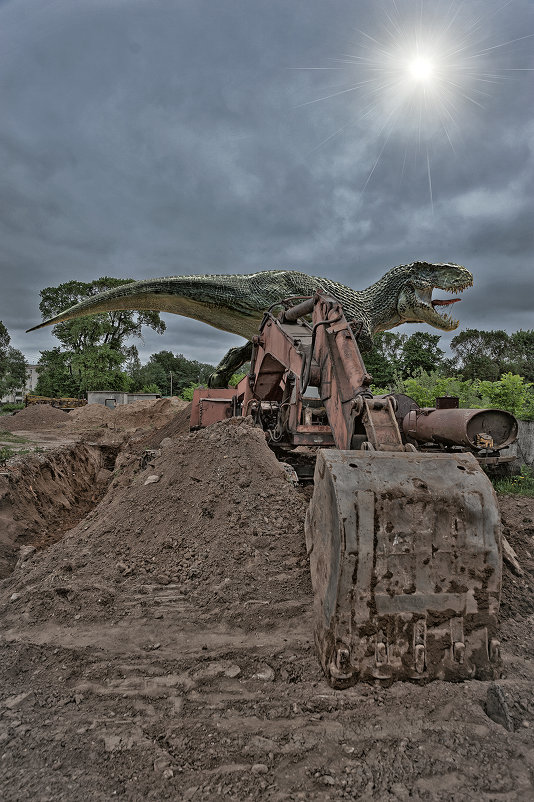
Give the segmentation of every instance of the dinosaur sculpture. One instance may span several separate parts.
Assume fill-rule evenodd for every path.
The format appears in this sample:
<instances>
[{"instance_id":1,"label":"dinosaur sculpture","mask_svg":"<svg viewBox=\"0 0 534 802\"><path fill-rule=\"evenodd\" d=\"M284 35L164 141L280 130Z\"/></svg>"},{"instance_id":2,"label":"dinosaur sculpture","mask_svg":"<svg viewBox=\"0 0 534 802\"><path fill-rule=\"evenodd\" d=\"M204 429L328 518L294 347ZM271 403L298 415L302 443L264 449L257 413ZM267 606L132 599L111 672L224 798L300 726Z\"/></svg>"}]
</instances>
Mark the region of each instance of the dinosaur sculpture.
<instances>
[{"instance_id":1,"label":"dinosaur sculpture","mask_svg":"<svg viewBox=\"0 0 534 802\"><path fill-rule=\"evenodd\" d=\"M432 300L432 290L437 289L457 293L472 285L472 275L465 267L452 263L439 264L415 262L392 268L374 284L364 290L358 291L330 279L311 276L297 271L273 270L244 275L195 275L158 278L132 282L87 299L34 327L30 331L79 317L115 310L151 310L174 313L202 321L216 328L251 339L257 332L265 310L282 299L293 296L309 296L321 287L342 303L346 317L360 322L359 346L363 352L371 347L373 334L392 328L406 322L424 323L445 331L454 330L459 324L449 314L438 311L438 307L450 305L461 299ZM226 386L229 376L250 358L251 346L250 341L244 346L230 349L210 379L211 386Z\"/></svg>"}]
</instances>

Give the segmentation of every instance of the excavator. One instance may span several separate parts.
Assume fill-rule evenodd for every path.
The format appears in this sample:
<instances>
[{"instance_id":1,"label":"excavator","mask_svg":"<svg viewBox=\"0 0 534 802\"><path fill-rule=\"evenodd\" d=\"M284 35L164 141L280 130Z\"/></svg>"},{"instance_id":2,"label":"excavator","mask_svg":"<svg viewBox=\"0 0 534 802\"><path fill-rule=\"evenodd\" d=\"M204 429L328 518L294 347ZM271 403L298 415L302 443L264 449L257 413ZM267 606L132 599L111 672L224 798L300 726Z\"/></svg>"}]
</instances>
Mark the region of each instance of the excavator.
<instances>
[{"instance_id":1,"label":"excavator","mask_svg":"<svg viewBox=\"0 0 534 802\"><path fill-rule=\"evenodd\" d=\"M258 334L254 337L250 373L234 388L197 388L192 402L191 429L198 429L237 415L249 415L264 429L269 445L305 477L312 461L314 489L305 520L305 535L314 595L316 648L327 681L335 688L345 688L363 680L374 682L485 679L498 678L502 670L497 621L502 577L501 526L496 496L483 466L503 459L501 452L517 438L517 420L506 411L491 409L458 409L442 400L441 408L421 408L405 395L375 396L358 346L359 322L346 318L340 301L320 290L311 297L285 299L266 310Z\"/></svg>"}]
</instances>

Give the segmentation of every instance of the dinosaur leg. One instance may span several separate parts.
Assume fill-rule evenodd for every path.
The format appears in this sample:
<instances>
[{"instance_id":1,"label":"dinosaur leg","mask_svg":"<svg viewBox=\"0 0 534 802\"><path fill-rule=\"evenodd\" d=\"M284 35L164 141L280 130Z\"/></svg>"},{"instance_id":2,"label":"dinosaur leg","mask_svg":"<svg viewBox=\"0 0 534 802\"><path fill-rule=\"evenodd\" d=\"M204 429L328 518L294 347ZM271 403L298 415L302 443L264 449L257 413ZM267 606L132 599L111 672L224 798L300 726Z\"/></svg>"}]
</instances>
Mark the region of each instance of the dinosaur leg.
<instances>
[{"instance_id":1,"label":"dinosaur leg","mask_svg":"<svg viewBox=\"0 0 534 802\"><path fill-rule=\"evenodd\" d=\"M248 342L243 346L231 348L223 358L217 367L214 373L212 373L208 380L208 386L215 388L227 387L230 379L235 372L244 364L249 361L252 355L252 343Z\"/></svg>"}]
</instances>

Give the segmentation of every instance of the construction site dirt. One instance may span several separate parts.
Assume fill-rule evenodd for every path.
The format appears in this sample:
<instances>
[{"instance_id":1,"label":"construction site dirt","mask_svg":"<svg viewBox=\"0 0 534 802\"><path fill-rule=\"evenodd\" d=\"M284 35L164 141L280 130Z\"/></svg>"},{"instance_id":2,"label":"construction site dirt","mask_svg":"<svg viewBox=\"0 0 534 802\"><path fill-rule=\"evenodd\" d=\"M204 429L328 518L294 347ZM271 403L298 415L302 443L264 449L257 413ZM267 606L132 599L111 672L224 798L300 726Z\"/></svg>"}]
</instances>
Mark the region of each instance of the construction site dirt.
<instances>
[{"instance_id":1,"label":"construction site dirt","mask_svg":"<svg viewBox=\"0 0 534 802\"><path fill-rule=\"evenodd\" d=\"M0 420L0 429L48 444L43 452L26 454L0 468L1 583L0 590L0 796L5 801L48 800L269 800L529 800L534 798L534 723L532 618L534 611L534 499L499 496L504 533L518 556L519 570L504 566L500 632L504 664L503 678L495 682L363 684L335 691L325 682L314 651L312 593L304 536L304 518L311 490L294 484L249 418L232 420L189 434L189 409L162 399L131 410L85 407L37 422L28 412Z\"/></svg>"}]
</instances>

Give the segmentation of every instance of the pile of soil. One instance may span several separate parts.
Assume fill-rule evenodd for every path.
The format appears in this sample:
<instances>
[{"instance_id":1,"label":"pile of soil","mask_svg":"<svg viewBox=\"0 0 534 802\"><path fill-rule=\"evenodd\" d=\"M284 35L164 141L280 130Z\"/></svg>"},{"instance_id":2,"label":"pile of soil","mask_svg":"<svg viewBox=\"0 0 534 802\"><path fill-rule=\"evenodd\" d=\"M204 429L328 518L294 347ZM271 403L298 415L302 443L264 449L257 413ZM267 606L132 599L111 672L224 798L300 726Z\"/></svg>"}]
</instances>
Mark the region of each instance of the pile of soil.
<instances>
[{"instance_id":1,"label":"pile of soil","mask_svg":"<svg viewBox=\"0 0 534 802\"><path fill-rule=\"evenodd\" d=\"M146 436L137 440L138 446L147 449L157 449L165 438L175 438L189 433L191 410L192 404L188 403L175 415L162 427Z\"/></svg>"},{"instance_id":2,"label":"pile of soil","mask_svg":"<svg viewBox=\"0 0 534 802\"><path fill-rule=\"evenodd\" d=\"M102 404L87 404L87 405L74 409L69 414L69 426L74 427L81 427L104 426L114 418L114 411Z\"/></svg>"},{"instance_id":3,"label":"pile of soil","mask_svg":"<svg viewBox=\"0 0 534 802\"><path fill-rule=\"evenodd\" d=\"M67 422L69 413L46 404L36 404L27 407L14 415L6 416L2 416L0 423L0 430L12 432L17 431L39 431L58 427L58 424L63 424Z\"/></svg>"},{"instance_id":4,"label":"pile of soil","mask_svg":"<svg viewBox=\"0 0 534 802\"><path fill-rule=\"evenodd\" d=\"M144 400L125 405L120 405L113 409L100 404L90 404L72 411L69 417L69 431L81 433L98 431L98 429L108 429L115 432L131 434L148 430L156 430L169 423L187 406L187 402L177 398L153 400Z\"/></svg>"},{"instance_id":5,"label":"pile of soil","mask_svg":"<svg viewBox=\"0 0 534 802\"><path fill-rule=\"evenodd\" d=\"M523 578L505 572L503 638L505 677L496 684L482 682L414 684L398 683L389 688L360 685L345 691L330 690L320 671L313 646L312 597L303 531L308 495L291 483L265 443L264 435L246 419L234 419L191 434L174 434L148 466L140 459L139 445L119 455L108 491L98 506L68 534L46 550L27 556L0 586L0 748L3 798L19 802L122 799L259 801L396 800L524 800L534 797L534 705L531 692L534 670L524 645L530 636L533 611L530 517L534 519L534 500L503 499L506 535L522 561ZM497 687L509 709L500 724L486 714L487 697Z\"/></svg>"},{"instance_id":6,"label":"pile of soil","mask_svg":"<svg viewBox=\"0 0 534 802\"><path fill-rule=\"evenodd\" d=\"M53 447L57 443L84 441L97 443L102 447L123 445L130 440L145 438L154 441L158 445L145 447L158 447L163 437L189 431L189 416L190 404L178 398L166 398L153 401L139 401L126 405L119 405L114 410L101 404L92 404L77 408L68 413L45 404L28 407L14 416L7 416L0 421L0 431L23 432L30 441L29 432L40 433L36 443L40 446ZM165 427L165 431L159 438L158 431Z\"/></svg>"},{"instance_id":7,"label":"pile of soil","mask_svg":"<svg viewBox=\"0 0 534 802\"><path fill-rule=\"evenodd\" d=\"M220 623L251 631L257 626L259 607L264 623L277 624L281 607L286 619L310 607L310 592L302 530L307 499L287 480L284 470L266 445L264 434L247 419L234 419L230 425L225 423L181 438L162 451L161 455L142 470L136 457L117 459L114 478L103 502L85 521L54 548L39 556L33 567L26 566L18 604L9 606L9 615L18 616L23 609L25 618L43 624L51 614L57 620L71 619L73 612L82 614L85 621L108 619L118 585L121 595L138 593L146 583L177 586L193 607L194 616L216 613ZM93 557L69 577L69 595L37 593L25 594L26 584L43 589L66 585L62 561L81 547ZM109 602L105 607L85 592L97 572L99 585L108 587Z\"/></svg>"},{"instance_id":8,"label":"pile of soil","mask_svg":"<svg viewBox=\"0 0 534 802\"><path fill-rule=\"evenodd\" d=\"M164 425L173 417L187 406L187 402L177 398L164 398L154 401L139 401L126 405L117 406L114 412L114 421L115 426L126 431L131 432L141 429L158 428Z\"/></svg>"}]
</instances>

